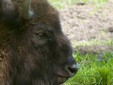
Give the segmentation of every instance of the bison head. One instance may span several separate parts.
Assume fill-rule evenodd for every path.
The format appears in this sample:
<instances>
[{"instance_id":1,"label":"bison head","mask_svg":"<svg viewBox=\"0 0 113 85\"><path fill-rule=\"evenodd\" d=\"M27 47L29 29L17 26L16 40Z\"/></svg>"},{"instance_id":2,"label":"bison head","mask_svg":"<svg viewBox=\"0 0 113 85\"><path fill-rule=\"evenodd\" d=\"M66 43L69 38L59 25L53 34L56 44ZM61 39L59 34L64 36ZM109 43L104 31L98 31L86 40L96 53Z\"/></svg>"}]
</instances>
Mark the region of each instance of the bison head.
<instances>
[{"instance_id":1,"label":"bison head","mask_svg":"<svg viewBox=\"0 0 113 85\"><path fill-rule=\"evenodd\" d=\"M59 85L63 83L77 72L77 68L76 63L73 57L72 56L72 49L69 41L66 36L62 32L60 23L58 13L52 6L50 6L46 0L31 0L33 1L27 0L2 0L0 3L1 5L0 10L1 8L0 15L0 31L1 29L0 36L0 47L5 50L6 54L7 52L6 60L8 64L5 65L7 69L5 75L5 85Z\"/></svg>"}]
</instances>

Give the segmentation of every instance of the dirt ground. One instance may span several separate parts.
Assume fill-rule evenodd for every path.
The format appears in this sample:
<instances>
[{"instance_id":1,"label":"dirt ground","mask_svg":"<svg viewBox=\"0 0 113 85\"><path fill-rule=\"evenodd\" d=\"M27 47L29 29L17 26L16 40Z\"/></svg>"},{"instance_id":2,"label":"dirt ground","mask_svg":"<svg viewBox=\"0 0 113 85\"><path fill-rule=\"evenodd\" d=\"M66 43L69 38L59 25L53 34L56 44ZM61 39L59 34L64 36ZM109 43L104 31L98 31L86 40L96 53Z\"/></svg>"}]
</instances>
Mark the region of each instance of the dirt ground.
<instances>
[{"instance_id":1,"label":"dirt ground","mask_svg":"<svg viewBox=\"0 0 113 85\"><path fill-rule=\"evenodd\" d=\"M80 50L84 52L87 51L99 52L100 51L112 51L113 49L113 47L108 45L95 45L79 46L74 46L74 43L78 42L82 43L87 42L94 40L100 41L113 40L113 1L109 1L109 2L103 4L97 5L91 4L93 3L85 4L77 4L70 6L65 6L65 8L61 10L60 11L61 24L64 32L65 34L70 40L72 44L75 51Z\"/></svg>"}]
</instances>

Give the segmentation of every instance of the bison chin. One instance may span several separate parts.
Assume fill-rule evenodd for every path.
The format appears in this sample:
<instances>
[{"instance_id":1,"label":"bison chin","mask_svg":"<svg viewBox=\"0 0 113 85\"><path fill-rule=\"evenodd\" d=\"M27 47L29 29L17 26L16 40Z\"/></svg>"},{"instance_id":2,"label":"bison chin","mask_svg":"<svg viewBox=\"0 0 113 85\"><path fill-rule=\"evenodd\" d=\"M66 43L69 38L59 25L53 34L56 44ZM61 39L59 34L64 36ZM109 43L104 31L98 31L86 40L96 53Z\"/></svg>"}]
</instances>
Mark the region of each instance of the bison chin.
<instances>
[{"instance_id":1,"label":"bison chin","mask_svg":"<svg viewBox=\"0 0 113 85\"><path fill-rule=\"evenodd\" d=\"M44 68L39 70L40 69L36 69L31 71L31 77L32 75L31 79L32 77L31 81L32 79L32 85L59 85L65 82L69 77L69 75L68 77L65 73L64 75L64 70L62 70L62 71L57 68L56 69L52 68L50 69L49 67L47 70L46 66L44 70Z\"/></svg>"},{"instance_id":2,"label":"bison chin","mask_svg":"<svg viewBox=\"0 0 113 85\"><path fill-rule=\"evenodd\" d=\"M60 85L64 83L64 82L69 78L67 77L56 75L52 77L48 77L51 75L43 75L43 77L42 75L40 79L38 75L38 79L33 79L32 83L33 81L33 85Z\"/></svg>"},{"instance_id":3,"label":"bison chin","mask_svg":"<svg viewBox=\"0 0 113 85\"><path fill-rule=\"evenodd\" d=\"M55 69L52 65L50 69L49 67L47 70L48 65L47 68L46 66L44 70L44 68L39 70L40 69L36 70L37 69L33 70L32 70L31 74L33 79L32 80L32 85L60 85L64 83L64 81L65 83L67 79L68 81L68 78L72 77L77 71L76 69L76 72L71 75L65 70L61 68L63 67L58 68L60 67L55 67Z\"/></svg>"},{"instance_id":4,"label":"bison chin","mask_svg":"<svg viewBox=\"0 0 113 85\"><path fill-rule=\"evenodd\" d=\"M55 79L53 76L53 79L46 76L44 78L36 80L33 80L33 85L59 85L63 83L65 81L60 81L59 83L58 78ZM57 80L58 82L56 82Z\"/></svg>"}]
</instances>

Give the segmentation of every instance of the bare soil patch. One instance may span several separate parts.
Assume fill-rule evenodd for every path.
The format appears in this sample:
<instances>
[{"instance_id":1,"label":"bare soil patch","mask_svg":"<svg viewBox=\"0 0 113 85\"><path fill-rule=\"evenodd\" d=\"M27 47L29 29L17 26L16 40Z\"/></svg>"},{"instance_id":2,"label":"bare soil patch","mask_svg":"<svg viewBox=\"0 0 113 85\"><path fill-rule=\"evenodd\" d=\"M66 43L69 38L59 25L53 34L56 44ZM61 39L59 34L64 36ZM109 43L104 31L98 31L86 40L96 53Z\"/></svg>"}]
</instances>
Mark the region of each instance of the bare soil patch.
<instances>
[{"instance_id":1,"label":"bare soil patch","mask_svg":"<svg viewBox=\"0 0 113 85\"><path fill-rule=\"evenodd\" d=\"M92 40L105 41L109 39L109 40L113 40L113 2L111 1L108 2L101 5L96 5L89 3L91 4L78 4L77 6L77 4L70 6L66 6L64 9L60 10L61 25L62 25L64 33L66 34L64 35L67 35L70 40L72 44L76 43L77 42L91 41ZM73 47L76 50L74 51L81 49L79 50L83 49L81 50L87 51L87 50L96 52L101 51L112 51L113 49L112 49L113 47L108 45L99 45L83 46L79 46L75 47L73 44Z\"/></svg>"}]
</instances>

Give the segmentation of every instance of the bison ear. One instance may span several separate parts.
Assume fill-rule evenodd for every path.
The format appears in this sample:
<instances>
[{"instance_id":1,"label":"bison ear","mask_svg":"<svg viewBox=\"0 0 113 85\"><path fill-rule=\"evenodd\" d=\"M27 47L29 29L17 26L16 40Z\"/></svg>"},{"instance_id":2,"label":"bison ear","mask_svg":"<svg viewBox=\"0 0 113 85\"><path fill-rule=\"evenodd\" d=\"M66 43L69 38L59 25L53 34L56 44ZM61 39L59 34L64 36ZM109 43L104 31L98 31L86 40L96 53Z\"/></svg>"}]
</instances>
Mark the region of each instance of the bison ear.
<instances>
[{"instance_id":1,"label":"bison ear","mask_svg":"<svg viewBox=\"0 0 113 85\"><path fill-rule=\"evenodd\" d=\"M15 11L16 9L14 3L11 0L0 0L0 25L2 23L2 24L6 24L9 23L10 24L11 23L12 24L13 22L15 22L16 19L20 17L18 15L17 12ZM12 23L11 23L12 22Z\"/></svg>"},{"instance_id":2,"label":"bison ear","mask_svg":"<svg viewBox=\"0 0 113 85\"><path fill-rule=\"evenodd\" d=\"M13 14L18 13L20 17L21 18L26 19L30 19L33 15L33 11L31 11L30 7L31 9L31 4L32 0L0 0L0 14L11 15L12 16L16 16Z\"/></svg>"},{"instance_id":3,"label":"bison ear","mask_svg":"<svg viewBox=\"0 0 113 85\"><path fill-rule=\"evenodd\" d=\"M13 2L10 0L0 0L0 13L7 14L14 12L15 8Z\"/></svg>"}]
</instances>

